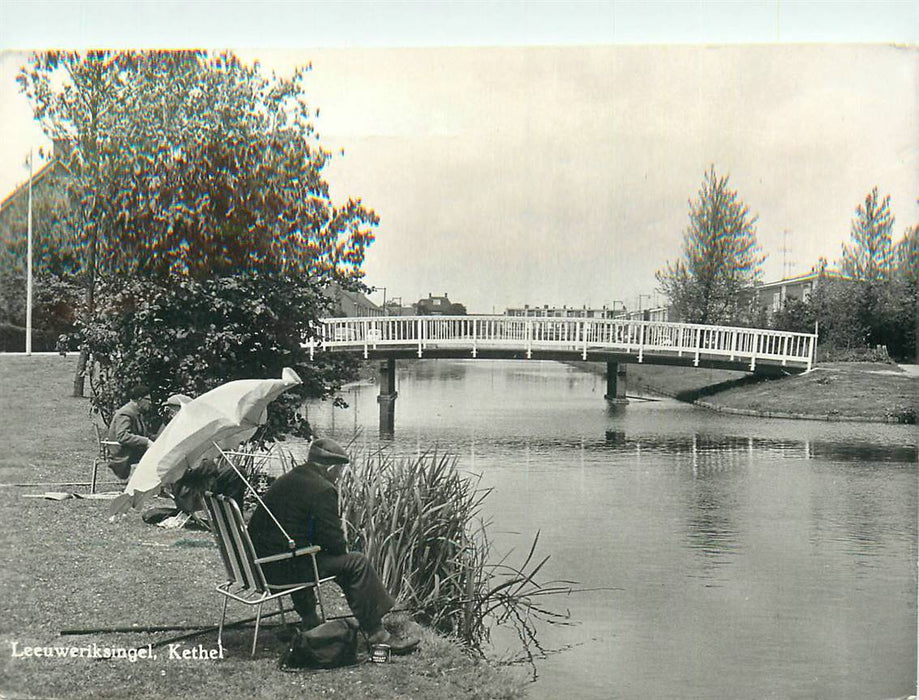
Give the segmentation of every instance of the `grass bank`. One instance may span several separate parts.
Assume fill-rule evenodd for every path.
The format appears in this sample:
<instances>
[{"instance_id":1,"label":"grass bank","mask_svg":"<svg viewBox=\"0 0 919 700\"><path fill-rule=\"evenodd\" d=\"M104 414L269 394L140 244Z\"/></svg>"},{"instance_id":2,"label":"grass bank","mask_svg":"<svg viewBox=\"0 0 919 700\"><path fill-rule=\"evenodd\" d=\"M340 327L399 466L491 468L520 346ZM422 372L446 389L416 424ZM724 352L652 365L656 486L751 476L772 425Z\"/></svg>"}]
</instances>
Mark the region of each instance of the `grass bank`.
<instances>
[{"instance_id":1,"label":"grass bank","mask_svg":"<svg viewBox=\"0 0 919 700\"><path fill-rule=\"evenodd\" d=\"M919 407L919 377L905 372L896 365L877 363L835 363L820 363L812 372L772 379L756 377L743 372L682 367L629 364L627 372L627 392L635 394L658 394L693 402L714 410L744 414L791 418L891 422L915 422ZM576 363L582 368L595 373L605 374L605 365L594 363Z\"/></svg>"},{"instance_id":2,"label":"grass bank","mask_svg":"<svg viewBox=\"0 0 919 700\"><path fill-rule=\"evenodd\" d=\"M97 633L79 636L60 636L60 630L143 625L210 625L218 622L221 602L212 588L223 579L219 555L208 532L164 530L144 524L136 513L113 525L106 520L108 501L67 499L62 502L22 497L47 490L72 490L56 486L24 488L9 484L87 481L96 445L91 428L88 400L68 397L76 358L52 356L0 356L0 422L3 438L0 454L0 510L3 522L0 549L0 697L85 698L93 697L182 698L254 697L259 698L524 698L526 687L524 674L472 660L450 641L423 629L421 650L384 666L366 663L349 668L309 673L286 673L277 669L277 660L284 647L275 627L261 631L257 656L250 659L251 627L224 633L225 660L172 659L167 646L157 650L157 659L93 661L87 658L13 658L13 643L20 651L27 646L119 648L141 646L174 636L180 632ZM216 647L215 632L180 643L177 651ZM338 588L328 585L326 601L333 612L347 610ZM230 606L231 620L251 615L243 606Z\"/></svg>"}]
</instances>

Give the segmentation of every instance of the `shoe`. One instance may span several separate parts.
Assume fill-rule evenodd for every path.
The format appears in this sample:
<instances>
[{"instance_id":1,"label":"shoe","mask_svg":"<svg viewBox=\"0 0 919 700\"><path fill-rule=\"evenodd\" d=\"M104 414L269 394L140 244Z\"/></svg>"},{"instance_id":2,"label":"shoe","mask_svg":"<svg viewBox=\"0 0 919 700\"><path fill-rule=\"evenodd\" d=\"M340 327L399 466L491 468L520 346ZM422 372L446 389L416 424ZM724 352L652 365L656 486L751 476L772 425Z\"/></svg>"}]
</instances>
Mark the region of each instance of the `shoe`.
<instances>
[{"instance_id":1,"label":"shoe","mask_svg":"<svg viewBox=\"0 0 919 700\"><path fill-rule=\"evenodd\" d=\"M391 636L387 643L390 647L391 653L395 655L406 655L414 651L420 643L420 638L414 636L400 637Z\"/></svg>"},{"instance_id":2,"label":"shoe","mask_svg":"<svg viewBox=\"0 0 919 700\"><path fill-rule=\"evenodd\" d=\"M391 639L390 633L382 626L381 626L374 631L366 635L367 645L372 646L380 644L389 644Z\"/></svg>"}]
</instances>

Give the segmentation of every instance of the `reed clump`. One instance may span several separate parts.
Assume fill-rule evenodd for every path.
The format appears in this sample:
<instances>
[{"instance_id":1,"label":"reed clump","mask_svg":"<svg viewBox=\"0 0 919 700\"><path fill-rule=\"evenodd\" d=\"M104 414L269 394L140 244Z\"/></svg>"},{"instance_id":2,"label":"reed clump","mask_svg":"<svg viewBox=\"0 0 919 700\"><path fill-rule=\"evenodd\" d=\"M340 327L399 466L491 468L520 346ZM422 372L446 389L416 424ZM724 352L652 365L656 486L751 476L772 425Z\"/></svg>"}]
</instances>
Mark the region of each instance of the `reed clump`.
<instances>
[{"instance_id":1,"label":"reed clump","mask_svg":"<svg viewBox=\"0 0 919 700\"><path fill-rule=\"evenodd\" d=\"M414 457L396 457L382 450L358 456L340 483L341 508L350 547L364 552L375 564L386 586L418 620L459 639L468 648L482 655L492 625L512 625L522 643L525 659L532 660L543 653L536 635L537 622L565 623L569 616L551 611L539 604L543 596L571 592L570 581L537 582L536 577L548 558L535 558L538 532L520 566L509 564L510 552L494 562L487 530L489 522L482 517L482 506L491 489L481 488L480 477L462 474L457 468L457 457L431 451Z\"/></svg>"}]
</instances>

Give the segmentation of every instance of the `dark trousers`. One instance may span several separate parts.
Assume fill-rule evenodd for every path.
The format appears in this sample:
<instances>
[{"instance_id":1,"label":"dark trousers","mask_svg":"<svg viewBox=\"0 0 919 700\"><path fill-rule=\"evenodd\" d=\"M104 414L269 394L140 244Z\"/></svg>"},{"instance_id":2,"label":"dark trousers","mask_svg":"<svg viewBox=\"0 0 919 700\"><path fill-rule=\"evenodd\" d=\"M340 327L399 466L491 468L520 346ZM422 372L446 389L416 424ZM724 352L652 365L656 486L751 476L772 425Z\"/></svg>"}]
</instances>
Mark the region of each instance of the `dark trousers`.
<instances>
[{"instance_id":1,"label":"dark trousers","mask_svg":"<svg viewBox=\"0 0 919 700\"><path fill-rule=\"evenodd\" d=\"M353 553L334 555L319 553L316 558L320 577L334 576L336 584L342 589L352 612L365 632L375 631L381 624L383 615L393 607L395 602L383 585L375 569L362 553ZM310 557L303 556L288 560L264 565L265 576L270 583L284 584L314 580ZM306 589L290 594L295 609L302 619L315 614L316 601L314 589Z\"/></svg>"}]
</instances>

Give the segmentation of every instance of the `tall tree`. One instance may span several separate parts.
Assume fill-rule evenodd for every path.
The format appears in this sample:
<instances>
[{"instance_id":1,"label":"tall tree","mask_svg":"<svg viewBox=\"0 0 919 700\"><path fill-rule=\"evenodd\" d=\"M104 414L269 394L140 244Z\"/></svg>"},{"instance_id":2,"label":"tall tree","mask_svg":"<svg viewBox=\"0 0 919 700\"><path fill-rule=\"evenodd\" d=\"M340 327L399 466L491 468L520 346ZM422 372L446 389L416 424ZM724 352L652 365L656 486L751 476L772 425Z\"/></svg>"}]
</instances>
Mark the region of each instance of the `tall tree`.
<instances>
[{"instance_id":1,"label":"tall tree","mask_svg":"<svg viewBox=\"0 0 919 700\"><path fill-rule=\"evenodd\" d=\"M903 353L905 336L902 332L904 321L910 317L910 306L903 297L904 287L894 276L894 247L890 238L895 219L891 211L889 195L881 198L876 185L856 208L850 231L851 245L843 245L839 268L852 281L856 303L852 323L867 329L865 340L868 347L885 346L890 354L900 357Z\"/></svg>"},{"instance_id":2,"label":"tall tree","mask_svg":"<svg viewBox=\"0 0 919 700\"><path fill-rule=\"evenodd\" d=\"M873 282L886 279L890 276L893 251L891 233L895 220L890 210L890 195L880 199L876 185L866 196L863 204L859 204L856 209L856 215L851 224L850 238L852 243L851 247L844 244L841 271L852 279Z\"/></svg>"},{"instance_id":3,"label":"tall tree","mask_svg":"<svg viewBox=\"0 0 919 700\"><path fill-rule=\"evenodd\" d=\"M70 195L73 203L72 222L79 240L89 319L94 316L96 281L101 276L163 280L171 276L201 280L213 275L232 275L255 269L303 277L320 286L333 278L353 285L360 277L365 248L372 242L377 216L354 198L336 206L322 173L331 155L320 146L304 87L305 70L297 70L291 78L265 77L258 66L246 66L229 52L211 56L204 52L124 52L92 51L87 53L49 52L34 55L17 79L33 103L35 114L51 137L72 141ZM73 393L82 394L82 361Z\"/></svg>"},{"instance_id":4,"label":"tall tree","mask_svg":"<svg viewBox=\"0 0 919 700\"><path fill-rule=\"evenodd\" d=\"M894 246L893 265L895 275L900 279L915 284L919 278L919 224L915 224L906 230L902 239Z\"/></svg>"},{"instance_id":5,"label":"tall tree","mask_svg":"<svg viewBox=\"0 0 919 700\"><path fill-rule=\"evenodd\" d=\"M919 224L915 224L906 230L902 239L894 246L893 279L891 288L894 311L891 318L891 325L894 330L893 346L896 353L904 358L915 360L917 356L917 338L919 338Z\"/></svg>"},{"instance_id":6,"label":"tall tree","mask_svg":"<svg viewBox=\"0 0 919 700\"><path fill-rule=\"evenodd\" d=\"M666 296L680 319L687 322L705 323L742 322L748 320L751 306L750 288L761 275L761 266L764 259L757 242L755 224L757 219L728 185L729 176L718 176L713 165L705 174L696 200L689 200L689 224L684 232L681 258L667 265L656 273L659 289Z\"/></svg>"}]
</instances>

